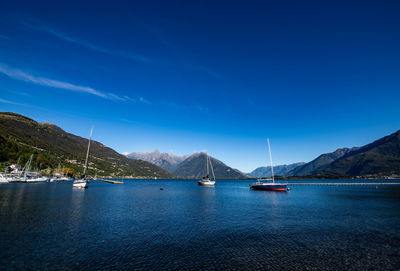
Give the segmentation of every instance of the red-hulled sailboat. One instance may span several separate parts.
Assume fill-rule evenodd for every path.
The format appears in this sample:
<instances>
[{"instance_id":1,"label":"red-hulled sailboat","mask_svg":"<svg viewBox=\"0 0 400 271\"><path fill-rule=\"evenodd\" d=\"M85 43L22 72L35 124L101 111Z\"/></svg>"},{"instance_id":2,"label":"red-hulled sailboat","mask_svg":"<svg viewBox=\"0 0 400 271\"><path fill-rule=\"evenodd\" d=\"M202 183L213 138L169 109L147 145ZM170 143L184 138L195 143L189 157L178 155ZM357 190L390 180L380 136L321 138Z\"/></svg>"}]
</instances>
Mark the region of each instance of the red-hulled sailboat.
<instances>
[{"instance_id":1,"label":"red-hulled sailboat","mask_svg":"<svg viewBox=\"0 0 400 271\"><path fill-rule=\"evenodd\" d=\"M272 178L267 180L271 181L269 182L263 182L267 179L258 179L257 182L251 185L250 188L254 190L277 191L282 191L286 192L287 190L287 184L279 183L275 183L274 176L273 166L272 159L271 150L270 146L269 139L267 138L269 154L271 168Z\"/></svg>"}]
</instances>

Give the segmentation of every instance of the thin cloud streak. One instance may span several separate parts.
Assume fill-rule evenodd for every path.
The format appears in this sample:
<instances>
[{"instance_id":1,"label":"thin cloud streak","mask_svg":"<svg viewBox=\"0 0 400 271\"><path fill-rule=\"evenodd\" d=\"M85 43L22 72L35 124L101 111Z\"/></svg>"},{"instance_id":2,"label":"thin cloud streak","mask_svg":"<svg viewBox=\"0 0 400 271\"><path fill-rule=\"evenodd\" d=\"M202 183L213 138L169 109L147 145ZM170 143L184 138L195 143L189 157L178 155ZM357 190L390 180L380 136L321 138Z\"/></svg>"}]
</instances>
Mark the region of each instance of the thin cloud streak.
<instances>
[{"instance_id":1,"label":"thin cloud streak","mask_svg":"<svg viewBox=\"0 0 400 271\"><path fill-rule=\"evenodd\" d=\"M99 46L87 41L74 37L72 37L61 32L48 27L43 26L27 25L29 27L35 30L47 33L59 39L85 47L95 51L114 56L120 57L139 62L142 62L150 64L166 64L166 63L140 55L135 54L121 51L115 51Z\"/></svg>"},{"instance_id":2,"label":"thin cloud streak","mask_svg":"<svg viewBox=\"0 0 400 271\"><path fill-rule=\"evenodd\" d=\"M115 94L111 93L105 93L87 86L82 86L74 84L67 82L60 81L47 78L39 77L29 74L18 69L12 68L0 62L0 73L1 73L13 79L22 81L38 85L55 88L73 91L78 92L87 93L101 98L118 101L129 102L137 102L128 96L121 97Z\"/></svg>"},{"instance_id":3,"label":"thin cloud streak","mask_svg":"<svg viewBox=\"0 0 400 271\"><path fill-rule=\"evenodd\" d=\"M122 96L117 95L113 93L106 93L86 86L82 86L70 83L52 79L40 77L38 77L15 68L12 68L5 64L0 62L0 74L3 74L13 79L30 83L37 85L54 88L90 94L101 98L110 100L114 101L135 103L139 103L147 105L160 106L167 106L171 108L175 108L188 109L188 107L184 105L179 105L173 102L163 101L158 102L150 101L144 97L142 95L136 99L130 97L126 95ZM192 107L199 111L203 112L208 113L209 108L196 105ZM24 104L13 103L15 102L4 100L0 100L0 102L18 105L22 105Z\"/></svg>"},{"instance_id":4,"label":"thin cloud streak","mask_svg":"<svg viewBox=\"0 0 400 271\"><path fill-rule=\"evenodd\" d=\"M105 93L90 87L77 85L71 83L42 77L38 77L15 68L12 68L5 64L0 62L0 74L3 74L13 79L47 87L62 89L77 92L85 93L89 94L105 99L122 102L139 103L147 105L158 106L165 106L176 109L183 109L187 110L189 108L184 105L179 105L173 102L163 101L158 102L150 101L145 98L141 96L136 99L130 97L126 95L122 96L119 96L113 93ZM204 113L208 113L210 109L195 104L192 108ZM23 104L15 103L11 101L0 99L0 102L5 103L17 105L25 105Z\"/></svg>"},{"instance_id":5,"label":"thin cloud streak","mask_svg":"<svg viewBox=\"0 0 400 271\"><path fill-rule=\"evenodd\" d=\"M0 72L9 77L14 79L31 83L38 85L56 88L70 90L72 91L83 92L98 96L98 97L107 98L107 95L101 92L89 87L76 85L70 83L41 77L37 77L17 69L12 68L0 62Z\"/></svg>"},{"instance_id":6,"label":"thin cloud streak","mask_svg":"<svg viewBox=\"0 0 400 271\"><path fill-rule=\"evenodd\" d=\"M3 99L0 98L0 103L12 104L13 105L25 106L25 104L23 104L7 100Z\"/></svg>"},{"instance_id":7,"label":"thin cloud streak","mask_svg":"<svg viewBox=\"0 0 400 271\"><path fill-rule=\"evenodd\" d=\"M189 65L172 63L167 61L163 61L158 59L151 58L141 55L123 51L116 51L105 48L101 46L96 45L92 43L66 34L47 26L40 24L24 24L28 27L37 31L44 32L52 36L65 41L82 46L95 51L113 56L119 57L138 62L155 65L177 66L181 66L199 70L204 72L210 76L219 79L223 79L221 75L214 71L206 67L202 66ZM165 46L181 59L184 58L174 46L169 41L162 37L153 29L147 26L147 31L149 31L159 42Z\"/></svg>"}]
</instances>

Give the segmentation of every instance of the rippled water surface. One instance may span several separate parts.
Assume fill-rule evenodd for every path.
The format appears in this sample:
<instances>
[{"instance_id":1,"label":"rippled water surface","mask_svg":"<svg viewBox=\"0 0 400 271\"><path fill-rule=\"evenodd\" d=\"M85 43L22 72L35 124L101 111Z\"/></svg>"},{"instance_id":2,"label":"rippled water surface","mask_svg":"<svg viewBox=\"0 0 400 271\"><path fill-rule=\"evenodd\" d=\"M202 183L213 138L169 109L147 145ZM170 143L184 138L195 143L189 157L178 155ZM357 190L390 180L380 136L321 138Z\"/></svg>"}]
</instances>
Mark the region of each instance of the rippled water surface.
<instances>
[{"instance_id":1,"label":"rippled water surface","mask_svg":"<svg viewBox=\"0 0 400 271\"><path fill-rule=\"evenodd\" d=\"M122 186L93 181L87 190L73 189L71 183L13 184L0 184L0 265L2 270L46 269L51 270L92 269L183 270L254 270L258 269L285 270L400 270L400 185L389 186L291 186L291 192L249 191L249 181L218 181L215 187L199 187L195 181L165 180L127 180Z\"/></svg>"}]
</instances>

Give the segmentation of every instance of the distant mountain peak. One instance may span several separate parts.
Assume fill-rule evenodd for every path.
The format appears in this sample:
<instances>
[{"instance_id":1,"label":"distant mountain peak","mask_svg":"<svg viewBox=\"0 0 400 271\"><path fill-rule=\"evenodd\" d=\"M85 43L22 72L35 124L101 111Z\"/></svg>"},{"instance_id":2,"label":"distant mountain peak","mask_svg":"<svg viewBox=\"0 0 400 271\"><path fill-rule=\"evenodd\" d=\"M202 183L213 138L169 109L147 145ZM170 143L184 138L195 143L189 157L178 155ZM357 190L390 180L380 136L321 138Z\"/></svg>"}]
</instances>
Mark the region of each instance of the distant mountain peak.
<instances>
[{"instance_id":1,"label":"distant mountain peak","mask_svg":"<svg viewBox=\"0 0 400 271\"><path fill-rule=\"evenodd\" d=\"M138 159L150 162L180 177L203 177L206 170L206 157L207 153L203 152L198 152L188 155L179 156L171 153L164 153L154 150L155 151L135 152L125 155L129 158L134 159ZM231 168L220 161L210 156L214 169L217 178L245 178L247 176L239 171Z\"/></svg>"},{"instance_id":2,"label":"distant mountain peak","mask_svg":"<svg viewBox=\"0 0 400 271\"><path fill-rule=\"evenodd\" d=\"M133 152L125 155L129 158L136 160L141 160L149 162L154 164L170 172L172 172L176 165L184 160L189 156L179 156L174 154L168 153L163 153L156 149L157 150L153 150L142 152Z\"/></svg>"},{"instance_id":3,"label":"distant mountain peak","mask_svg":"<svg viewBox=\"0 0 400 271\"><path fill-rule=\"evenodd\" d=\"M182 177L191 177L195 178L202 177L206 175L206 152L199 152L191 155L187 157L184 161L177 165L177 166L172 173L177 176ZM221 161L209 155L214 171L216 178L234 178L238 179L245 178L248 177L239 171L232 168L228 166Z\"/></svg>"},{"instance_id":4,"label":"distant mountain peak","mask_svg":"<svg viewBox=\"0 0 400 271\"><path fill-rule=\"evenodd\" d=\"M274 166L274 175L285 176L287 176L290 171L296 168L305 164L304 162L299 162L297 163L280 165ZM252 171L253 172L248 173L249 176L257 178L267 177L271 177L272 175L271 167L269 166L265 166L263 167L259 167Z\"/></svg>"}]
</instances>

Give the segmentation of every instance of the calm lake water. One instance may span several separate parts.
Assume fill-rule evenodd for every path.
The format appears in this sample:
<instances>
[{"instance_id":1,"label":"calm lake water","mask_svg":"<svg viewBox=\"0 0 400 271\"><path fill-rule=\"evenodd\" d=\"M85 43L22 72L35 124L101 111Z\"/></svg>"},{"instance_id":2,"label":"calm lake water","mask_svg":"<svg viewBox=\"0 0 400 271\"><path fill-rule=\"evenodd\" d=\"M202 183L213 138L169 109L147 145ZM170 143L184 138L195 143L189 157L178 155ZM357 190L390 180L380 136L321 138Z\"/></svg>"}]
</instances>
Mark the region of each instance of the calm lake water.
<instances>
[{"instance_id":1,"label":"calm lake water","mask_svg":"<svg viewBox=\"0 0 400 271\"><path fill-rule=\"evenodd\" d=\"M0 265L2 270L44 269L49 270L108 270L115 269L158 270L226 270L230 269L245 270L396 270L400 269L400 186L337 186L291 186L290 192L253 191L249 189L250 181L218 181L215 187L199 187L195 181L167 180L126 180L122 186L93 181L87 190L72 189L71 183L9 184L0 184Z\"/></svg>"}]
</instances>

